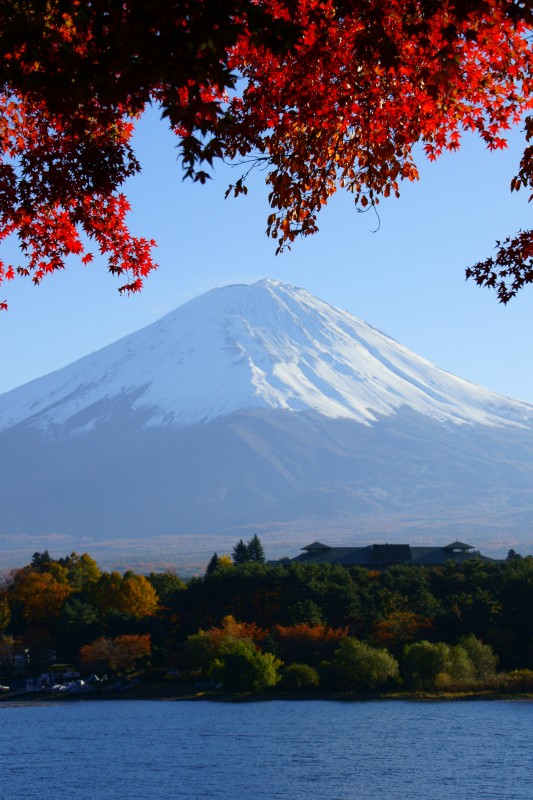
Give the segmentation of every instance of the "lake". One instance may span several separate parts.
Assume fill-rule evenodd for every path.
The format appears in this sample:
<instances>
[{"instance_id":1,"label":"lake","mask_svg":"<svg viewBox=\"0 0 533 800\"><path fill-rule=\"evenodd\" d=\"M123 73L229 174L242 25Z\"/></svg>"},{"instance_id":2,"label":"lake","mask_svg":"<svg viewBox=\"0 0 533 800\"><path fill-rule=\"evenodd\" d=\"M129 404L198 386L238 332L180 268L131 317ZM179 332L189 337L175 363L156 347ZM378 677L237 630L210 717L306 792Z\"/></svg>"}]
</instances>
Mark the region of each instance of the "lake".
<instances>
[{"instance_id":1,"label":"lake","mask_svg":"<svg viewBox=\"0 0 533 800\"><path fill-rule=\"evenodd\" d=\"M0 800L178 800L256 800L278 798L294 800L505 800L533 800L533 701L403 702L276 701L241 703L182 701L71 701L65 704L0 706Z\"/></svg>"}]
</instances>

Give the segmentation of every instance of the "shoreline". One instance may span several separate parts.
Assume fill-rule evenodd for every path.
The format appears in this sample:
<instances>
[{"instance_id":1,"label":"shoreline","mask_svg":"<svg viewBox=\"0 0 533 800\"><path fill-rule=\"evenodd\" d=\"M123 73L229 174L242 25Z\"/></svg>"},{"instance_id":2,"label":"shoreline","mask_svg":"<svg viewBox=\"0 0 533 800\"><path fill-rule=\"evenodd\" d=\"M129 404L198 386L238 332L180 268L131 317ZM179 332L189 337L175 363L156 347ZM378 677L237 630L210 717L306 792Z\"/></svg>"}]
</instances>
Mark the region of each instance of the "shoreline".
<instances>
[{"instance_id":1,"label":"shoreline","mask_svg":"<svg viewBox=\"0 0 533 800\"><path fill-rule=\"evenodd\" d=\"M387 693L365 692L276 691L250 692L234 694L225 694L218 691L195 691L185 686L172 687L162 684L153 684L119 691L97 691L78 693L56 693L28 692L8 693L0 696L0 707L47 705L61 703L96 701L143 701L176 702L190 701L203 702L242 703L281 701L310 701L362 702L398 701L419 702L444 702L513 700L520 701L533 701L533 693L519 692L466 691L462 692L399 691Z\"/></svg>"}]
</instances>

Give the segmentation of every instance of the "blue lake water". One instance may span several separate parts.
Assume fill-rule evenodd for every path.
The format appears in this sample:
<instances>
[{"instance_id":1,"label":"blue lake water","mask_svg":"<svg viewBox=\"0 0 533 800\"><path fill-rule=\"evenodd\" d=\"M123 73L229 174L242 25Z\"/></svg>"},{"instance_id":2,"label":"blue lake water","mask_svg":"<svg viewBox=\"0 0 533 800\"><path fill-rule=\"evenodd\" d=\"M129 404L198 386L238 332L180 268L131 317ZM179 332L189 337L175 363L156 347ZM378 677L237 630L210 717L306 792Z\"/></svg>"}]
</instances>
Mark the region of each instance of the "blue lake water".
<instances>
[{"instance_id":1,"label":"blue lake water","mask_svg":"<svg viewBox=\"0 0 533 800\"><path fill-rule=\"evenodd\" d=\"M64 704L36 706L0 706L0 800L171 800L182 798L189 800L255 800L279 798L298 800L533 800L533 701L399 702L275 701L260 703L125 701L75 701Z\"/></svg>"}]
</instances>

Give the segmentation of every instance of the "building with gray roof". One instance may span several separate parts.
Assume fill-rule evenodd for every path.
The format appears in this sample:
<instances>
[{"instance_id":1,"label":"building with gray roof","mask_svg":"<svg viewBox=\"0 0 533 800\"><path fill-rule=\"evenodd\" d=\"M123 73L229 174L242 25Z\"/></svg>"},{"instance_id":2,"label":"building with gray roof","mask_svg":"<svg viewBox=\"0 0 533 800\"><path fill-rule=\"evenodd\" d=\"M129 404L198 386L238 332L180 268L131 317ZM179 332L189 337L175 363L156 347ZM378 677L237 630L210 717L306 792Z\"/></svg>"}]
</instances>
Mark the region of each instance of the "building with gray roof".
<instances>
[{"instance_id":1,"label":"building with gray roof","mask_svg":"<svg viewBox=\"0 0 533 800\"><path fill-rule=\"evenodd\" d=\"M385 569L390 566L399 564L406 565L432 566L443 565L451 561L460 563L473 559L479 559L485 562L492 562L496 560L483 555L471 545L456 540L446 546L412 546L408 544L374 544L357 547L333 547L318 541L312 543L301 548L301 554L291 559L287 563L318 564L325 563L336 564L348 567L353 566L359 566L374 569ZM274 565L288 561L282 562L268 562Z\"/></svg>"}]
</instances>

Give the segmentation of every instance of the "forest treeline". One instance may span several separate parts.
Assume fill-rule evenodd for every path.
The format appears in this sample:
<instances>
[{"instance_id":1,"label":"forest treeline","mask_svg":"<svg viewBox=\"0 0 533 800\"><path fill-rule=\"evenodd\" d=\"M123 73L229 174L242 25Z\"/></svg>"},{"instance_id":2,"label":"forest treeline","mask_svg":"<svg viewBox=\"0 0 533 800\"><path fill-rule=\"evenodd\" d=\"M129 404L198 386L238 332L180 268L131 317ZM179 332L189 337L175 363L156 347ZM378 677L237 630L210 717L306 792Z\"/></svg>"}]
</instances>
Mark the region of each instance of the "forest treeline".
<instances>
[{"instance_id":1,"label":"forest treeline","mask_svg":"<svg viewBox=\"0 0 533 800\"><path fill-rule=\"evenodd\" d=\"M248 543L248 557L239 542L232 557L213 557L204 576L183 580L173 572L143 574L102 571L88 554L52 559L47 552L35 554L29 565L5 575L0 590L0 682L11 684L19 674L38 675L50 666L50 659L79 666L83 670L118 675L135 671L148 675L179 674L181 679L204 681L231 691L254 691L277 685L290 690L320 688L329 691L486 689L533 692L533 558L513 555L504 562L484 562L478 559L435 567L393 566L384 571L328 565L288 563L273 567L266 564L258 539Z\"/></svg>"}]
</instances>

